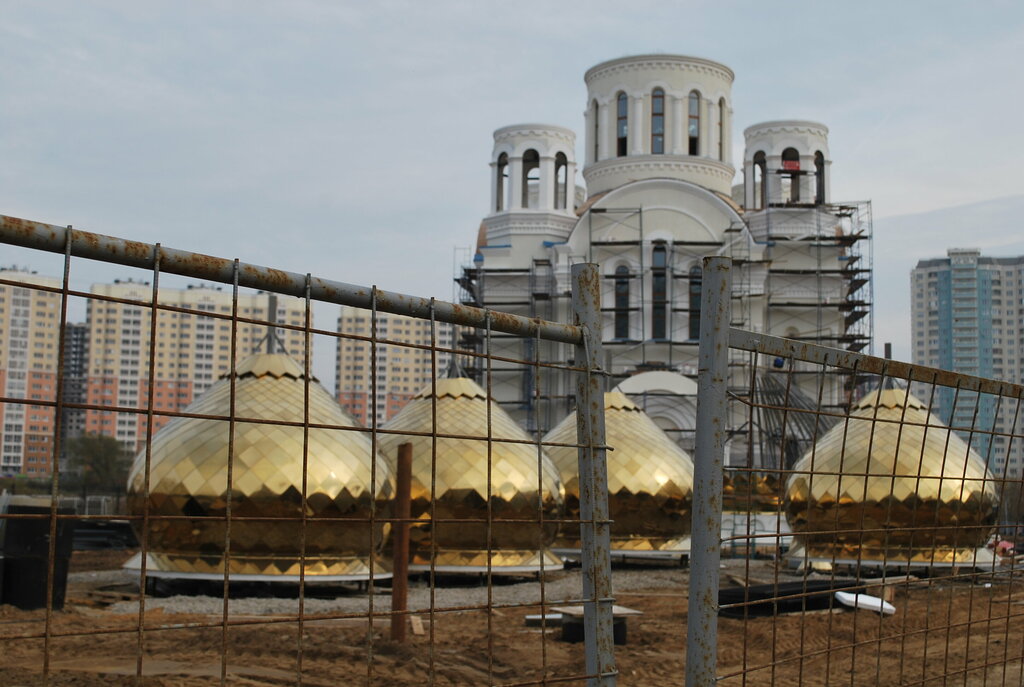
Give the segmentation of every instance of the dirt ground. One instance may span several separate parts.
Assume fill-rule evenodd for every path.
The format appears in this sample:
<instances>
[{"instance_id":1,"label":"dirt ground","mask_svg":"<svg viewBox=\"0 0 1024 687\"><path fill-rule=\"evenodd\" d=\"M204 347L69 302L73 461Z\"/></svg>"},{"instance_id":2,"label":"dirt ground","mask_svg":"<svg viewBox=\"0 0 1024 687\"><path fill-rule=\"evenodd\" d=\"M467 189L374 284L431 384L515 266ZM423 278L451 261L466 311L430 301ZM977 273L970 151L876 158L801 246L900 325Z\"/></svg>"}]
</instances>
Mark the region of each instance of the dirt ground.
<instances>
[{"instance_id":1,"label":"dirt ground","mask_svg":"<svg viewBox=\"0 0 1024 687\"><path fill-rule=\"evenodd\" d=\"M302 685L429 685L542 684L544 679L569 678L583 674L583 645L561 641L559 628L527 627L524 616L539 612L538 607L497 607L489 617L485 608L434 613L415 613L424 630L401 645L388 640L388 618L376 618L370 634L368 620L311 606L300 637L298 623L280 611L282 603L297 610L297 600L266 600L267 613L230 614L231 625L224 632L219 613L185 613L147 597L146 632L139 637L137 603L126 584L114 585L99 570L117 569L124 558L123 553L75 553L66 609L52 614L48 648L45 639L45 613L0 606L0 682L11 687L135 685L139 649L143 656L141 685L165 687L218 684L224 669L227 684L253 686L294 685L301 670ZM1020 685L1024 632L1024 584L934 580L895 590L896 615L884 617L868 611L836 610L719 621L719 677L724 685L893 685L897 684ZM629 621L627 645L615 647L621 685L683 684L688 573L680 568L615 571L616 603L644 612ZM494 586L494 598L539 598L540 585L534 581ZM476 606L487 589L445 590L445 605ZM558 601L557 591L575 587L579 572L560 572L551 574L549 602ZM734 584L748 573L743 561L729 561L722 585ZM752 581L774 578L771 563L755 562L748 572ZM410 595L410 607L417 607L429 590ZM49 679L42 675L45 653L49 654ZM556 684L585 684L571 679Z\"/></svg>"}]
</instances>

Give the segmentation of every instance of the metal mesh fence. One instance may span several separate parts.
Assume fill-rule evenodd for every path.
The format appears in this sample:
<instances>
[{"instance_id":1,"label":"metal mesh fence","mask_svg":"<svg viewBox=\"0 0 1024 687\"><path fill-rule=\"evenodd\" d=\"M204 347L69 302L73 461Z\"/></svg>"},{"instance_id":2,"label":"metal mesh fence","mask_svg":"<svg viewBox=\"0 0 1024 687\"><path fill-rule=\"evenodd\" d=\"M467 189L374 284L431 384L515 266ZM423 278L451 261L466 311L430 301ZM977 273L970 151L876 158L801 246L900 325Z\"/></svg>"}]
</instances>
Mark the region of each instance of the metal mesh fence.
<instances>
[{"instance_id":1,"label":"metal mesh fence","mask_svg":"<svg viewBox=\"0 0 1024 687\"><path fill-rule=\"evenodd\" d=\"M591 265L573 271L575 325L565 325L347 284L5 217L0 219L2 242L62 256L57 278L1 270L3 471L53 478L8 479L0 508L4 559L0 631L7 680L13 684L337 684L674 684L907 684L1020 685L1024 639L1019 548L1022 537L1020 386L730 329L729 261L716 258L705 263L696 428L686 436L694 458L689 570L674 556L637 557L612 540L610 506L627 500L607 489L604 386L599 275ZM532 429L528 410L500 402L509 378L540 400L552 387L544 378L576 379L555 406L575 397L577 432L557 441ZM553 457L567 450L579 453L570 478ZM71 539L93 541L92 552L71 554Z\"/></svg>"},{"instance_id":2,"label":"metal mesh fence","mask_svg":"<svg viewBox=\"0 0 1024 687\"><path fill-rule=\"evenodd\" d=\"M62 278L46 279L12 270L0 274L0 286L13 312L4 335L26 341L23 355L7 353L1 406L5 415L5 472L39 471L40 480L11 479L0 521L5 529L2 643L10 680L46 684L73 674L77 684L105 683L113 676L147 684L333 684L342 679L364 684L609 684L614 678L608 548L603 429L601 410L581 413L584 465L577 513L566 515L564 487L539 433L526 433L491 393L495 366L576 376L581 408L600 390L600 342L587 342L585 329L366 288L3 217L3 242L64 254ZM72 528L129 523L138 540L133 550L71 555ZM579 320L597 317L596 276L583 265L575 273ZM581 566L567 572L552 549L560 527L581 532ZM581 642L552 650L559 629L555 606L579 616ZM90 349L77 364L69 346L75 320L84 316ZM566 364L539 360L540 341L561 342L572 354ZM451 327L475 327L483 344L472 351L457 348ZM102 261L102 283L87 289L76 276L88 259ZM494 336L518 337L527 356L499 355L491 348ZM90 513L86 506L101 491L120 504L117 512ZM337 368L336 391L328 391L316 372ZM558 447L580 449L577 435Z\"/></svg>"},{"instance_id":3,"label":"metal mesh fence","mask_svg":"<svg viewBox=\"0 0 1024 687\"><path fill-rule=\"evenodd\" d=\"M696 498L695 524L703 507L722 520L721 548L692 552L693 577L718 594L719 609L702 607L698 619L715 627L717 660L702 664L697 684L807 684L994 685L1021 684L1024 649L1024 580L1021 575L1022 519L1019 406L1024 390L1016 384L941 371L729 328L728 300L713 300L707 305L719 318L712 329L702 333L703 373L729 396L708 405L702 396L701 412L731 417L727 426L709 428L717 437L714 450L696 457L711 469L700 487L722 478L722 500ZM728 262L712 260L711 271L728 294ZM717 342L743 354L723 356ZM691 586L691 634L695 618Z\"/></svg>"}]
</instances>

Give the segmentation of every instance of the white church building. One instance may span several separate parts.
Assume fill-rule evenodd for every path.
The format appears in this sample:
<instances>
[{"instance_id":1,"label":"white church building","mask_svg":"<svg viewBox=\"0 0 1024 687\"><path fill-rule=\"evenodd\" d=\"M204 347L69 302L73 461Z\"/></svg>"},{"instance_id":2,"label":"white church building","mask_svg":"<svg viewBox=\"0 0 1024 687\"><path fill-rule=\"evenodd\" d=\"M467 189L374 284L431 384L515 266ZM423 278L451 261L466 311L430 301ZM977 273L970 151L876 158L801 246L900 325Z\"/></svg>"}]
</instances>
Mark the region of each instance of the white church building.
<instances>
[{"instance_id":1,"label":"white church building","mask_svg":"<svg viewBox=\"0 0 1024 687\"><path fill-rule=\"evenodd\" d=\"M733 258L733 326L858 351L871 344L871 219L869 202L839 203L832 201L828 127L812 121L770 121L747 127L741 170L732 163L732 69L708 59L674 55L639 55L602 62L585 72L587 96L583 126L582 186L577 185L576 132L560 126L530 123L501 127L494 132L489 209L480 226L472 264L466 264L457 278L464 303L562 321L571 321L570 265L584 261L598 263L603 277L604 344L610 388L617 385L639 403L658 424L689 450L693 442L702 258L721 254ZM571 410L573 387L569 374L494 361L491 366L493 395L530 431L546 432ZM730 462L769 467L791 462L796 446L782 447L760 439L747 447L746 412L736 411ZM517 359L564 362L574 355L570 347L490 335L490 352ZM767 392L779 387L779 372L789 372L788 361L759 361L754 371L748 356L736 356L735 393L749 396L752 375ZM817 400L821 370L796 367L793 377L810 398ZM824 381L823 404L842 405L848 380L834 375ZM463 331L463 344L483 351L486 337L480 331ZM775 420L760 416L752 421L765 433Z\"/></svg>"}]
</instances>

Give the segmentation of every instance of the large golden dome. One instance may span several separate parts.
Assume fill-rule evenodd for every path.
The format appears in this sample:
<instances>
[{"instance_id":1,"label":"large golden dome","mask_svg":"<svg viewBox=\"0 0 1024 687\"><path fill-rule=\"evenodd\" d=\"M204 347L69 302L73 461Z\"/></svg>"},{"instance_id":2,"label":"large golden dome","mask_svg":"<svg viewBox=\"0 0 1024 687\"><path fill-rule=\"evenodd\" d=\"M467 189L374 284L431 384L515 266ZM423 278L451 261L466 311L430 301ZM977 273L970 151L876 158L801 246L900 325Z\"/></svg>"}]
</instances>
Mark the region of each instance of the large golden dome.
<instances>
[{"instance_id":1,"label":"large golden dome","mask_svg":"<svg viewBox=\"0 0 1024 687\"><path fill-rule=\"evenodd\" d=\"M642 552L683 550L688 548L687 539L691 530L691 509L693 482L693 465L691 457L674 442L637 406L621 392L609 392L604 395L605 409L606 442L612 450L607 452L609 508L613 523L611 527L611 545L614 550ZM566 492L567 518L579 518L578 450L574 447L548 446L547 450L560 473ZM544 442L577 444L576 415L574 411L547 434ZM561 530L559 547L580 548L579 527L567 526Z\"/></svg>"},{"instance_id":2,"label":"large golden dome","mask_svg":"<svg viewBox=\"0 0 1024 687\"><path fill-rule=\"evenodd\" d=\"M149 498L144 493L145 451L136 456L127 484L131 514L141 517L146 501L149 509L148 567L156 574L184 577L223 574L229 431L229 421L177 417L155 435L152 446ZM300 569L300 537L303 478L303 427L236 421L234 428L230 572L238 578L297 579ZM371 469L374 462L368 433L358 431L309 428L307 458L307 517L330 520L307 520L305 575L336 579L364 579L369 575L371 553L369 516L374 500L382 518L393 494L393 477L384 460L376 460L375 489L371 490ZM235 417L303 423L305 376L301 366L284 354L257 354L237 365L235 387ZM309 423L317 425L350 426L357 425L314 379L309 385ZM226 375L186 409L187 413L227 416L230 410L231 383ZM390 566L375 555L374 574L390 574ZM378 555L385 534L380 524L374 526ZM281 521L238 520L234 517L289 518ZM158 516L187 516L186 520L162 519Z\"/></svg>"},{"instance_id":3,"label":"large golden dome","mask_svg":"<svg viewBox=\"0 0 1024 687\"><path fill-rule=\"evenodd\" d=\"M394 464L400 444L412 443L411 517L422 520L410 530L410 565L421 570L431 564L432 547L436 546L435 570L478 571L487 569L488 540L486 519L490 499L492 518L490 546L492 570L516 571L539 570L542 558L545 566L561 567L561 561L546 548L554 541L558 523L548 522L540 529L538 507L550 522L561 517L562 487L555 467L517 423L473 381L462 377L436 380L436 397L428 385L383 427L390 432L428 433L423 435L381 434L378 439L381 452ZM436 469L432 471L432 429L436 406L436 433L460 436L436 438ZM438 522L431 523L431 483L436 484L433 508ZM487 443L489 407L492 442ZM500 523L499 519L516 519L522 522ZM488 484L488 460L492 468Z\"/></svg>"},{"instance_id":4,"label":"large golden dome","mask_svg":"<svg viewBox=\"0 0 1024 687\"><path fill-rule=\"evenodd\" d=\"M784 506L788 523L810 558L843 561L884 561L896 563L972 563L978 548L984 546L996 521L998 502L993 477L978 454L927 410L925 404L905 390L892 388L872 391L851 408L849 420L839 422L793 466L794 473L788 479Z\"/></svg>"}]
</instances>

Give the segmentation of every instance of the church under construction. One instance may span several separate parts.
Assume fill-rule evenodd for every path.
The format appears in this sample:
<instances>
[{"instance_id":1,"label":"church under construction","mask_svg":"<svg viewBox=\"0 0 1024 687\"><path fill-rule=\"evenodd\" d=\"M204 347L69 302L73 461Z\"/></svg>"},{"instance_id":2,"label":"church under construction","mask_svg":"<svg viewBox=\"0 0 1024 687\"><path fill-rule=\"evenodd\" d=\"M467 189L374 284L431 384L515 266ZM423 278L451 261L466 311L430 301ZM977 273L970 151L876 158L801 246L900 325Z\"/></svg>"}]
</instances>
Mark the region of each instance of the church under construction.
<instances>
[{"instance_id":1,"label":"church under construction","mask_svg":"<svg viewBox=\"0 0 1024 687\"><path fill-rule=\"evenodd\" d=\"M702 258L717 254L734 260L733 326L855 351L867 351L872 343L871 290L871 202L835 202L832 197L827 126L801 120L768 121L746 128L740 184L732 160L732 70L712 60L674 55L642 55L609 60L587 70L582 174L585 188L576 184L576 133L564 127L529 123L501 127L494 132L490 207L480 227L472 262L464 264L457 276L463 303L562 321L570 318L570 267L582 261L599 263L602 276L603 339L611 387L624 391L685 449L693 448ZM547 432L573 409L569 375L494 361L490 370L493 395L531 432ZM791 367L787 361L753 361L747 356L735 359L735 394L781 394L781 372L794 374L790 403L799 390L824 407L846 405L850 381L846 376L822 376L819 367ZM777 432L778 419L762 413L752 419L736 414L729 463L772 468L791 464L803 448L798 431L787 444L752 439L751 424L761 433ZM511 339L469 330L462 332L462 345L519 360L566 361L573 350L559 344Z\"/></svg>"}]
</instances>

